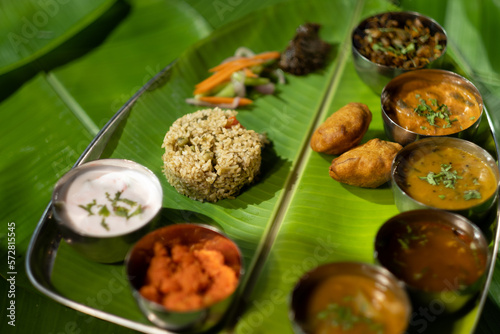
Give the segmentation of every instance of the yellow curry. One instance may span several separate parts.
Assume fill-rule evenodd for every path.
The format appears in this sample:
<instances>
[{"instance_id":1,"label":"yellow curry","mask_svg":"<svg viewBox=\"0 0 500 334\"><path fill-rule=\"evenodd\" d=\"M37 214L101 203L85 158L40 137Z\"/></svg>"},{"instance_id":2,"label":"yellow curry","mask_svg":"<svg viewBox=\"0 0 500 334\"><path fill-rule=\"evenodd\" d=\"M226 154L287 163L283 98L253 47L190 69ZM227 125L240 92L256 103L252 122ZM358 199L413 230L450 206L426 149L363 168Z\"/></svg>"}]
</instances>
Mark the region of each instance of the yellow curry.
<instances>
[{"instance_id":1,"label":"yellow curry","mask_svg":"<svg viewBox=\"0 0 500 334\"><path fill-rule=\"evenodd\" d=\"M477 205L489 199L497 191L497 183L494 173L488 165L472 154L455 147L441 147L437 146L430 151L417 152L408 158L399 168L399 177L403 180L401 187L410 197L426 205L447 210L463 210Z\"/></svg>"},{"instance_id":2,"label":"yellow curry","mask_svg":"<svg viewBox=\"0 0 500 334\"><path fill-rule=\"evenodd\" d=\"M396 334L403 333L407 325L406 311L403 305L397 298L395 294L369 278L346 274L331 277L320 284L310 296L308 307L308 333L325 334L347 333L352 334L376 334L380 333L389 334Z\"/></svg>"}]
</instances>

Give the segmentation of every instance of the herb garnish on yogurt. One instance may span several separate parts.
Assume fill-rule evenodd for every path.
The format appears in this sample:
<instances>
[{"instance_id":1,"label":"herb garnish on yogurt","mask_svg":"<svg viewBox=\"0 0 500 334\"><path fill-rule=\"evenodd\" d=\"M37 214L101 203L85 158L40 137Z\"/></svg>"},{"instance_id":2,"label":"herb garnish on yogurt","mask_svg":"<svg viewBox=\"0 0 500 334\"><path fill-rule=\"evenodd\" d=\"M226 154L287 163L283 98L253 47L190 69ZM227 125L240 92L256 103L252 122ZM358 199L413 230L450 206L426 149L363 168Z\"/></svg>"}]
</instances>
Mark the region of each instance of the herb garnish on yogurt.
<instances>
[{"instance_id":1,"label":"herb garnish on yogurt","mask_svg":"<svg viewBox=\"0 0 500 334\"><path fill-rule=\"evenodd\" d=\"M111 215L128 219L144 212L143 206L135 201L121 197L123 191L117 191L112 198L108 191L105 193L106 203L97 203L96 199L93 200L85 205L80 204L78 206L88 212L88 216L97 215L102 216L101 226L109 232L109 227L105 219ZM108 207L109 204L110 210Z\"/></svg>"}]
</instances>

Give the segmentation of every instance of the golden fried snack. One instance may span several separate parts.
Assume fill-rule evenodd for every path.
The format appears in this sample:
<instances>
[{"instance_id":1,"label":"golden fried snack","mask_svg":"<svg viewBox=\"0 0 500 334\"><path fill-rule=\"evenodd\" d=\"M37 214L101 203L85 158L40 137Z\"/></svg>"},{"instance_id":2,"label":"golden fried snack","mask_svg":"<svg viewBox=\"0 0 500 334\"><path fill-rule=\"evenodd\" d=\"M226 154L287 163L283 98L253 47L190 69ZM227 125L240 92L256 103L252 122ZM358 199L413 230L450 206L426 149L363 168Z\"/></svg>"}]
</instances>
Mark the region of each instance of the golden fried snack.
<instances>
[{"instance_id":1,"label":"golden fried snack","mask_svg":"<svg viewBox=\"0 0 500 334\"><path fill-rule=\"evenodd\" d=\"M345 152L359 144L367 130L372 119L372 115L370 110L365 104L359 103L349 103L332 114L316 129L312 136L310 144L311 148L317 152L329 154L341 154Z\"/></svg>"},{"instance_id":2,"label":"golden fried snack","mask_svg":"<svg viewBox=\"0 0 500 334\"><path fill-rule=\"evenodd\" d=\"M340 182L351 185L368 188L375 188L390 180L390 175L392 162L398 151L402 149L401 145L397 143L385 141L375 138L349 151L334 159L329 169L329 173L332 178Z\"/></svg>"}]
</instances>

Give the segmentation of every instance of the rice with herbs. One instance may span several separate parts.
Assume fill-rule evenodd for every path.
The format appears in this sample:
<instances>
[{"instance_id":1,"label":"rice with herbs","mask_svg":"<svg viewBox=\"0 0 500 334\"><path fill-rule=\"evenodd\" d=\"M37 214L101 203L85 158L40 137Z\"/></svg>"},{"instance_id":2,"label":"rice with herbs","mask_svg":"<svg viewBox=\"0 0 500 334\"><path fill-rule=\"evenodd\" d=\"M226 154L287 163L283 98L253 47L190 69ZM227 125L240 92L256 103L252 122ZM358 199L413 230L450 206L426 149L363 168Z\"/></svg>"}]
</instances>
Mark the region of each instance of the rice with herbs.
<instances>
[{"instance_id":1,"label":"rice with herbs","mask_svg":"<svg viewBox=\"0 0 500 334\"><path fill-rule=\"evenodd\" d=\"M166 149L162 158L164 162L163 171L170 184L180 193L196 200L215 202L221 199L234 198L240 191L242 187L254 181L260 169L261 161L261 150L267 140L264 135L259 134L252 130L248 130L235 121L237 112L233 110L222 110L218 108L201 110L184 116L174 122L165 136L162 147Z\"/></svg>"}]
</instances>

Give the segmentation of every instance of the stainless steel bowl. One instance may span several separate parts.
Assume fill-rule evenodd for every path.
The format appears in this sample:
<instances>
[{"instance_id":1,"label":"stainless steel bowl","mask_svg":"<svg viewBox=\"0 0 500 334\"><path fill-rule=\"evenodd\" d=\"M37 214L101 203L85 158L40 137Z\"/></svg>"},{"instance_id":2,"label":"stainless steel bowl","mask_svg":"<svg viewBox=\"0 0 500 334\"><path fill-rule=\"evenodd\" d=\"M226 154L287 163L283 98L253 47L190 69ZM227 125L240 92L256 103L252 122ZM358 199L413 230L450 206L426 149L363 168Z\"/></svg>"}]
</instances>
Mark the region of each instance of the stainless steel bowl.
<instances>
[{"instance_id":1,"label":"stainless steel bowl","mask_svg":"<svg viewBox=\"0 0 500 334\"><path fill-rule=\"evenodd\" d=\"M367 280L373 283L377 290L376 293L379 296L389 293L394 297L391 310L399 309L402 315L398 333L404 333L408 324L412 310L409 298L404 288L404 284L393 276L390 272L383 267L361 262L332 262L317 267L303 275L299 280L291 293L289 301L289 317L291 321L294 332L298 334L304 334L313 332L311 325L311 299L317 289L324 284L328 284L329 279L339 277L343 278L348 277L356 277ZM359 299L364 303L373 303L373 300L367 300L365 287L356 291L364 291L363 296ZM388 317L395 317L389 311L383 314L384 319ZM364 304L364 307L373 307L370 305ZM342 326L341 322L334 325L337 326ZM389 333L396 333L393 331L383 331ZM359 319L359 315L354 316Z\"/></svg>"},{"instance_id":2,"label":"stainless steel bowl","mask_svg":"<svg viewBox=\"0 0 500 334\"><path fill-rule=\"evenodd\" d=\"M490 198L486 198L480 204L474 205L462 210L447 210L462 215L476 224L482 229L484 233L487 233L496 216L498 197L498 188L500 184L500 173L494 158L485 150L479 146L469 141L457 138L447 137L432 137L419 140L408 145L398 152L393 161L391 169L391 184L395 203L399 211L402 212L420 209L430 209L428 208L443 209L437 205L433 205L425 204L411 197L405 189L405 169L411 157L422 156L432 151L437 147L449 147L458 148L477 157L491 169L496 179L496 190Z\"/></svg>"},{"instance_id":3,"label":"stainless steel bowl","mask_svg":"<svg viewBox=\"0 0 500 334\"><path fill-rule=\"evenodd\" d=\"M441 25L434 20L417 12L407 12L393 12L381 13L364 19L353 31L351 35L352 51L353 59L356 71L360 77L376 94L380 94L385 85L393 78L403 73L413 70L413 69L408 70L400 68L378 64L370 60L359 52L360 45L354 36L358 35L362 37L365 36L365 30L369 21L376 17L380 17L387 14L394 20L398 21L401 28L408 19L413 20L417 18L422 22L424 26L429 28L431 34L440 33L447 36L445 31ZM440 57L431 61L425 68L439 68L445 55L447 43L445 44Z\"/></svg>"},{"instance_id":4,"label":"stainless steel bowl","mask_svg":"<svg viewBox=\"0 0 500 334\"><path fill-rule=\"evenodd\" d=\"M151 227L158 219L162 206L163 194L160 182L153 172L138 163L129 160L115 159L103 159L85 163L69 171L56 183L52 197L53 213L64 240L72 247L83 256L93 261L104 263L113 263L123 261L127 253L133 244L149 231ZM76 192L70 190L75 184L92 173L98 173L104 178L92 186L94 190L104 192L112 181L105 181L107 176L112 175L118 177L132 173L140 178L141 183L149 186L147 198L151 200L146 210L133 219L141 218L138 222L123 232L113 231L113 227L105 226L106 217L102 210L100 215L98 211L103 203L94 203L93 207L88 206L91 200L80 202L81 206L77 206L73 203L77 201L84 191ZM83 220L84 225L91 226L90 219L98 219L101 223L100 234L95 231L86 230L75 223L74 215L75 211L89 216ZM114 215L111 203L107 203L108 215ZM126 210L127 205L122 203L114 206ZM121 216L124 225L129 219ZM88 215L84 210L87 205ZM123 210L121 214L128 215ZM115 193L108 195L114 197Z\"/></svg>"},{"instance_id":5,"label":"stainless steel bowl","mask_svg":"<svg viewBox=\"0 0 500 334\"><path fill-rule=\"evenodd\" d=\"M391 106L398 102L398 94L407 86L420 82L428 86L436 85L445 82L465 90L474 97L481 113L470 126L454 133L448 134L447 136L460 138L468 140L474 140L484 112L483 99L478 89L469 81L465 78L455 73L446 70L430 69L422 69L405 73L398 76L391 80L383 89L381 95L381 105L382 115L385 133L389 140L397 142L404 146L419 139L423 138L432 137L432 135L427 135L406 129L398 123L395 116L396 112Z\"/></svg>"},{"instance_id":6,"label":"stainless steel bowl","mask_svg":"<svg viewBox=\"0 0 500 334\"><path fill-rule=\"evenodd\" d=\"M232 304L236 291L225 299L201 309L183 312L170 310L159 304L146 298L140 293L140 289L144 285L147 271L154 253L154 246L157 241L166 246L175 244L192 245L202 241L211 240L221 237L224 241L217 250L224 254L225 264L234 269L240 282L243 274L243 261L241 253L237 245L226 236L216 229L207 225L184 223L180 223L156 229L145 236L131 249L126 259L126 273L131 287L132 293L144 315L154 324L162 328L174 331L203 332L217 325L228 312Z\"/></svg>"},{"instance_id":7,"label":"stainless steel bowl","mask_svg":"<svg viewBox=\"0 0 500 334\"><path fill-rule=\"evenodd\" d=\"M411 224L433 223L441 227L450 227L454 234L467 236L471 241L471 248L476 252L476 256L485 259L483 268L484 272L475 282L467 286L460 285L457 289L458 278L443 282L446 286L440 291L426 291L405 281L414 309L426 309L433 317L442 316L473 307L479 292L484 285L487 271L491 257L486 239L480 229L463 216L445 211L433 209L427 209L403 212L387 220L380 228L375 239L375 261L391 271L395 276L404 281L404 277L398 272L397 263L394 259L394 254L399 251L392 248L399 246L406 232L411 231ZM459 261L441 256L437 253L429 261L439 260L443 266L455 266ZM433 247L430 241L422 247ZM418 235L413 235L413 239L417 240ZM406 263L405 268L410 264Z\"/></svg>"}]
</instances>

